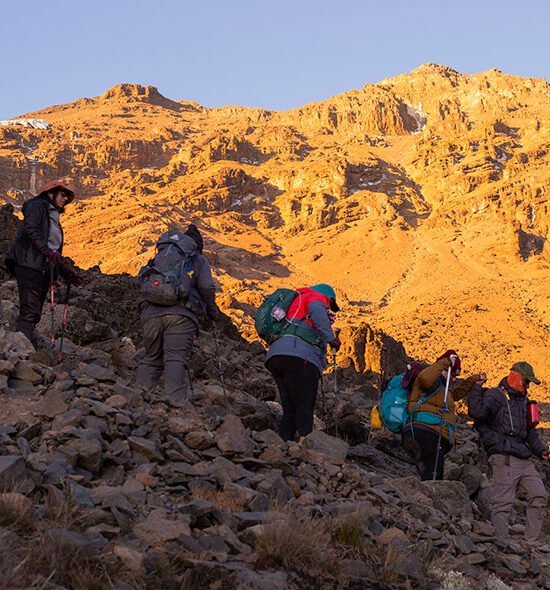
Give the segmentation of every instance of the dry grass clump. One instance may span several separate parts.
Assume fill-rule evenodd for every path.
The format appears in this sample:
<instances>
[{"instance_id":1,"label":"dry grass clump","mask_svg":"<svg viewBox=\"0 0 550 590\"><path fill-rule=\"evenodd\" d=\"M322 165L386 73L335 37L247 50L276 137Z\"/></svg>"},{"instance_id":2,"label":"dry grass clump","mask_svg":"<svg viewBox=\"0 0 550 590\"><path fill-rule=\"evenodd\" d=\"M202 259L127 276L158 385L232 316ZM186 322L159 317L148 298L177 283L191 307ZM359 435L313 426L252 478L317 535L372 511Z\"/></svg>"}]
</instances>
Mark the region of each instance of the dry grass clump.
<instances>
[{"instance_id":1,"label":"dry grass clump","mask_svg":"<svg viewBox=\"0 0 550 590\"><path fill-rule=\"evenodd\" d=\"M370 540L365 531L364 516L362 513L354 511L333 519L331 523L330 530L332 538L340 554L344 557L353 559L364 560L372 556L372 549Z\"/></svg>"},{"instance_id":2,"label":"dry grass clump","mask_svg":"<svg viewBox=\"0 0 550 590\"><path fill-rule=\"evenodd\" d=\"M198 487L193 489L191 495L193 500L198 499L212 501L218 509L229 513L240 512L244 510L246 506L244 499L231 493L229 490L221 490L203 487Z\"/></svg>"},{"instance_id":3,"label":"dry grass clump","mask_svg":"<svg viewBox=\"0 0 550 590\"><path fill-rule=\"evenodd\" d=\"M115 587L114 580L125 573L121 561L113 555L96 552L87 545L79 545L61 535L50 534L53 529L64 529L68 531L78 531L88 526L86 511L78 507L70 496L61 492L58 498L46 502L38 513L33 510L33 502L21 494L13 493L0 494L0 579L2 588L19 589L44 589L56 587L83 590L107 590Z\"/></svg>"},{"instance_id":4,"label":"dry grass clump","mask_svg":"<svg viewBox=\"0 0 550 590\"><path fill-rule=\"evenodd\" d=\"M36 519L33 513L33 506L31 501L21 494L13 492L0 493L0 527L8 527L15 531L22 533L31 530L34 526Z\"/></svg>"},{"instance_id":5,"label":"dry grass clump","mask_svg":"<svg viewBox=\"0 0 550 590\"><path fill-rule=\"evenodd\" d=\"M256 562L258 568L282 568L312 575L319 574L333 574L337 571L338 561L338 554L332 542L329 525L325 519L296 514L290 514L286 518L266 524L256 543L255 549L258 555Z\"/></svg>"}]
</instances>

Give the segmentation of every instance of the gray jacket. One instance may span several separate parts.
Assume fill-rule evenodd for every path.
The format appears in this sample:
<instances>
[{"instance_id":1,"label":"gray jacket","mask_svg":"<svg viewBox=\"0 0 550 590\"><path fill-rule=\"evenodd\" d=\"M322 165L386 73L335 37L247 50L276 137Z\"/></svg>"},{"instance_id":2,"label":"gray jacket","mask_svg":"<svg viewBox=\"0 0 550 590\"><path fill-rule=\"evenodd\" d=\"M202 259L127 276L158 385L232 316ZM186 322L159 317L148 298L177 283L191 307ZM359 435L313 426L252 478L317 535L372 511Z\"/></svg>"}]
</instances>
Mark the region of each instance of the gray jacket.
<instances>
[{"instance_id":1,"label":"gray jacket","mask_svg":"<svg viewBox=\"0 0 550 590\"><path fill-rule=\"evenodd\" d=\"M499 454L512 455L522 459L528 459L533 454L539 457L546 447L542 442L536 429L527 425L527 400L526 396L510 387L504 378L497 387L488 390L476 384L472 389L468 397L468 408L469 414L475 421L475 425L478 430L485 449L488 455Z\"/></svg>"},{"instance_id":2,"label":"gray jacket","mask_svg":"<svg viewBox=\"0 0 550 590\"><path fill-rule=\"evenodd\" d=\"M312 323L314 328L319 334L323 343L322 349L313 345L298 337L290 335L285 335L277 339L271 346L267 353L265 360L267 362L271 357L280 355L298 357L314 364L319 370L321 374L326 366L326 345L335 340L336 337L332 329L326 308L321 301L311 301L308 307L308 318Z\"/></svg>"},{"instance_id":3,"label":"gray jacket","mask_svg":"<svg viewBox=\"0 0 550 590\"><path fill-rule=\"evenodd\" d=\"M180 315L188 317L194 321L198 327L200 317L205 315L212 320L216 320L219 312L215 300L215 284L212 275L210 265L205 257L201 254L197 254L193 259L191 269L193 278L193 282L190 295L188 300L170 306L156 305L142 299L139 303L140 318L143 323L152 318L167 315Z\"/></svg>"}]
</instances>

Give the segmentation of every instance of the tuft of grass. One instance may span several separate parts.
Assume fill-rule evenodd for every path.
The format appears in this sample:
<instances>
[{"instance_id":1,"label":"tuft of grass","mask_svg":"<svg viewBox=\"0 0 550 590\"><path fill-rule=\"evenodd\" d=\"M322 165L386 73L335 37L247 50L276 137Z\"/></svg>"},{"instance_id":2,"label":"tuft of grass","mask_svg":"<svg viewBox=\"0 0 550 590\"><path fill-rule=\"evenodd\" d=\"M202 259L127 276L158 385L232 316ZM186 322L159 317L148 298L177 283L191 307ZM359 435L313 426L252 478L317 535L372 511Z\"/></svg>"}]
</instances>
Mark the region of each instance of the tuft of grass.
<instances>
[{"instance_id":1,"label":"tuft of grass","mask_svg":"<svg viewBox=\"0 0 550 590\"><path fill-rule=\"evenodd\" d=\"M303 515L295 514L287 518L268 523L256 543L257 560L256 564L259 568L280 567L309 575L322 574L335 574L338 568L338 555L333 545L328 523L322 519Z\"/></svg>"},{"instance_id":2,"label":"tuft of grass","mask_svg":"<svg viewBox=\"0 0 550 590\"><path fill-rule=\"evenodd\" d=\"M19 533L23 533L31 531L34 527L36 519L33 513L33 509L32 502L22 495L14 492L9 492L0 494L0 527L7 527Z\"/></svg>"},{"instance_id":3,"label":"tuft of grass","mask_svg":"<svg viewBox=\"0 0 550 590\"><path fill-rule=\"evenodd\" d=\"M371 545L362 524L362 515L356 512L352 512L336 518L332 522L330 528L332 538L338 550L342 557L364 560L371 557L372 553Z\"/></svg>"},{"instance_id":4,"label":"tuft of grass","mask_svg":"<svg viewBox=\"0 0 550 590\"><path fill-rule=\"evenodd\" d=\"M244 510L246 506L246 502L242 499L233 495L226 490L216 490L208 488L197 487L193 489L191 494L193 499L199 499L211 501L215 504L218 509L229 513L240 512Z\"/></svg>"}]
</instances>

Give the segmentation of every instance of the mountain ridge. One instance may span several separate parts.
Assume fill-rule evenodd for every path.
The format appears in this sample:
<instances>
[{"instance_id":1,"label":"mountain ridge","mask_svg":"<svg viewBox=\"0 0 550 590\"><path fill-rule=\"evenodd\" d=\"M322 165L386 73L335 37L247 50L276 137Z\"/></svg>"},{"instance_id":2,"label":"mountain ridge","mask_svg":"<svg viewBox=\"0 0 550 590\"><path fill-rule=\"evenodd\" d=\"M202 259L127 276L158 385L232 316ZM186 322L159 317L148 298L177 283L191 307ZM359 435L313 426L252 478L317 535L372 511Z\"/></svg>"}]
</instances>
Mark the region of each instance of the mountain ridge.
<instances>
[{"instance_id":1,"label":"mountain ridge","mask_svg":"<svg viewBox=\"0 0 550 590\"><path fill-rule=\"evenodd\" d=\"M250 315L264 293L285 283L332 282L346 304L339 320L346 326L368 317L418 356L429 357L452 341L474 363L495 377L520 357L532 361L546 379L550 379L545 363L550 316L548 269L550 126L550 87L545 80L512 76L492 70L467 75L437 64L424 64L412 72L286 111L230 106L212 108L166 98L154 87L118 84L97 97L28 114L48 120L50 131L0 127L0 192L17 207L46 178L61 176L74 184L80 199L64 219L68 254L84 267L99 264L105 272L136 272L152 253L155 236L168 227L195 221L205 234L208 254L212 257L228 312L249 338L253 338Z\"/></svg>"}]
</instances>

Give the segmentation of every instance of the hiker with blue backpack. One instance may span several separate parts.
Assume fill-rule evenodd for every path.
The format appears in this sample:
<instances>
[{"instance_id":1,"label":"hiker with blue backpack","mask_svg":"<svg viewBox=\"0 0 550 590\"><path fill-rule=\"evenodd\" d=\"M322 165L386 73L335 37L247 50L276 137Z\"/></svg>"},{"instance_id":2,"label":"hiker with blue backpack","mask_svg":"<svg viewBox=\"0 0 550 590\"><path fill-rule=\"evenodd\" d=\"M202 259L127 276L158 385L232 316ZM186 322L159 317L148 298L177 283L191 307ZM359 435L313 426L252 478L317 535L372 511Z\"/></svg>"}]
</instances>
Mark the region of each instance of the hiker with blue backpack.
<instances>
[{"instance_id":1,"label":"hiker with blue backpack","mask_svg":"<svg viewBox=\"0 0 550 590\"><path fill-rule=\"evenodd\" d=\"M260 307L256 315L255 322L258 333L270 346L265 359L266 366L273 376L279 391L283 414L279 430L280 435L285 441L295 440L296 435L301 439L312 432L314 412L320 378L327 363L326 358L327 344L336 352L340 347L340 342L331 325L334 317L331 313L339 311L334 290L329 284L318 284L313 286L295 290L279 289L269 296Z\"/></svg>"},{"instance_id":2,"label":"hiker with blue backpack","mask_svg":"<svg viewBox=\"0 0 550 590\"><path fill-rule=\"evenodd\" d=\"M136 385L146 391L153 391L164 373L164 393L166 401L174 407L181 407L186 400L190 383L188 367L192 352L193 342L198 333L200 322L211 323L217 319L219 313L215 300L215 287L209 263L202 254L203 240L197 227L191 223L185 232L175 231L165 232L156 243L157 253L140 271L136 280L141 295L139 305L145 352L137 371Z\"/></svg>"},{"instance_id":3,"label":"hiker with blue backpack","mask_svg":"<svg viewBox=\"0 0 550 590\"><path fill-rule=\"evenodd\" d=\"M443 480L445 455L450 451L455 441L456 415L455 402L466 397L475 384L483 377L476 374L450 387L461 372L461 359L454 350L448 350L431 365L421 370L412 383L407 405L408 412L406 422L402 428L402 439L404 448L413 456L421 480Z\"/></svg>"}]
</instances>

